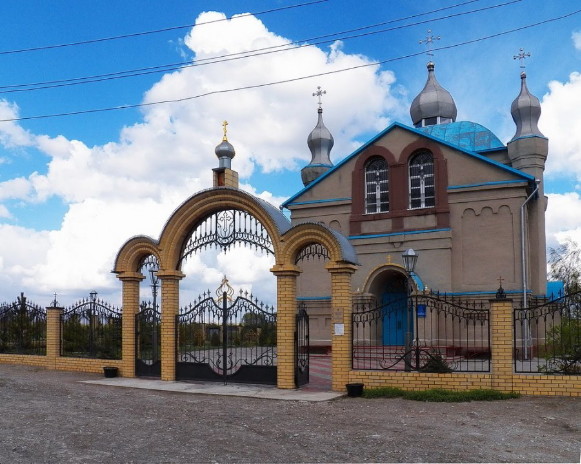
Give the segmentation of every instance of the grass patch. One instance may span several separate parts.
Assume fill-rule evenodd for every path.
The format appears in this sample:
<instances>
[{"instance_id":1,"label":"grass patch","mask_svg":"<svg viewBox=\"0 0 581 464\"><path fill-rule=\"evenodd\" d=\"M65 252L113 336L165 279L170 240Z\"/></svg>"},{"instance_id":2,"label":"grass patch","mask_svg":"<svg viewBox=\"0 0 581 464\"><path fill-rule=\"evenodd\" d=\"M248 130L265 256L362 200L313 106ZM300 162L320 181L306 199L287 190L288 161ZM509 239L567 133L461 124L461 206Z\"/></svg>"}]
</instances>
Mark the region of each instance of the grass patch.
<instances>
[{"instance_id":1,"label":"grass patch","mask_svg":"<svg viewBox=\"0 0 581 464\"><path fill-rule=\"evenodd\" d=\"M408 400L430 402L459 402L482 401L492 401L519 398L521 394L514 392L507 393L489 389L485 389L462 391L455 391L439 389L434 389L418 391L407 391L394 387L381 387L381 388L364 389L363 397L368 398L391 398L400 397Z\"/></svg>"}]
</instances>

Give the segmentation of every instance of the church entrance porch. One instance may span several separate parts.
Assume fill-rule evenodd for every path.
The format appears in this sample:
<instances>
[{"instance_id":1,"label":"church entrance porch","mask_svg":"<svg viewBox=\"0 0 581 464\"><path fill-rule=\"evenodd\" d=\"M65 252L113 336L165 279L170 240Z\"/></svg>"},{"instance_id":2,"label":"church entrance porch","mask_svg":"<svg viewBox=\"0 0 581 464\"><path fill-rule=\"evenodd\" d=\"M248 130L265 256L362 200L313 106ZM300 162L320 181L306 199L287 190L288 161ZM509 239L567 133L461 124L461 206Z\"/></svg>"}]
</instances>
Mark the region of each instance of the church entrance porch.
<instances>
[{"instance_id":1,"label":"church entrance porch","mask_svg":"<svg viewBox=\"0 0 581 464\"><path fill-rule=\"evenodd\" d=\"M381 296L382 316L382 341L384 346L401 346L405 345L405 337L408 330L408 326L406 282L402 276L396 275L385 285L384 290Z\"/></svg>"}]
</instances>

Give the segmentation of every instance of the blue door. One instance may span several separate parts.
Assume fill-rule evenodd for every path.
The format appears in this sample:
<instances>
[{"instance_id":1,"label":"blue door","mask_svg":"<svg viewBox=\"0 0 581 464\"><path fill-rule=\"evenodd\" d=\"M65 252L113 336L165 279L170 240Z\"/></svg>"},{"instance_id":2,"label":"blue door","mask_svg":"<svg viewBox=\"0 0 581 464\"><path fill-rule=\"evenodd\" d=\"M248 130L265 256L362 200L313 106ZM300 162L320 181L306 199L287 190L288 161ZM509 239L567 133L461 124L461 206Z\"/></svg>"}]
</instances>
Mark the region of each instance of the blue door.
<instances>
[{"instance_id":1,"label":"blue door","mask_svg":"<svg viewBox=\"0 0 581 464\"><path fill-rule=\"evenodd\" d=\"M401 346L405 345L405 335L407 331L407 298L406 293L385 292L382 296L382 311L383 333L383 345L396 346Z\"/></svg>"}]
</instances>

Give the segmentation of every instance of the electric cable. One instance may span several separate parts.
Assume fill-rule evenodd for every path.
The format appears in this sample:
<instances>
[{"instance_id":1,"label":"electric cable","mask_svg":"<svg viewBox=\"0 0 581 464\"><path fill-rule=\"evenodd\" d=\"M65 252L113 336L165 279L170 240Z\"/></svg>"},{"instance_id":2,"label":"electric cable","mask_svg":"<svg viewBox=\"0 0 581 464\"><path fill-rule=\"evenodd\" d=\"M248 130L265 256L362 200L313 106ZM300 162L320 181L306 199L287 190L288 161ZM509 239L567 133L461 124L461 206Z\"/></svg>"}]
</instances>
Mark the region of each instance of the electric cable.
<instances>
[{"instance_id":1,"label":"electric cable","mask_svg":"<svg viewBox=\"0 0 581 464\"><path fill-rule=\"evenodd\" d=\"M113 80L174 71L187 68L219 63L303 48L329 43L339 40L344 41L392 31L448 19L469 14L479 13L483 11L506 6L523 1L521 0L513 0L503 3L468 11L431 19L360 34L304 44L301 42L316 40L323 38L359 31L428 14L474 2L480 0L470 0L463 3L406 17L349 30L291 42L284 44L222 55L210 58L199 59L194 62L191 61L123 71L98 75L35 83L0 86L0 94L40 90Z\"/></svg>"},{"instance_id":2,"label":"electric cable","mask_svg":"<svg viewBox=\"0 0 581 464\"><path fill-rule=\"evenodd\" d=\"M153 106L158 105L172 103L178 103L197 99L209 96L259 88L288 83L350 71L372 66L377 66L426 54L422 51L401 56L336 70L319 73L276 81L227 89L217 90L180 98L133 104L129 104L112 107L99 108L41 115L1 119L0 122L8 122L43 119L96 113ZM446 46L434 48L432 51L438 51L451 49L495 38L561 20L575 15L581 13L581 9L556 17L547 19L542 21L486 36Z\"/></svg>"},{"instance_id":3,"label":"electric cable","mask_svg":"<svg viewBox=\"0 0 581 464\"><path fill-rule=\"evenodd\" d=\"M135 37L188 28L200 26L228 20L227 17L196 24L191 24L169 27L160 29L141 32L125 34L120 35L74 42L18 49L0 51L0 55L4 55L31 52L62 48L96 43ZM304 3L271 9L253 13L246 13L238 15L233 19L241 18L247 16L257 16L279 11L308 6L315 4L328 2L330 0L314 0Z\"/></svg>"}]
</instances>

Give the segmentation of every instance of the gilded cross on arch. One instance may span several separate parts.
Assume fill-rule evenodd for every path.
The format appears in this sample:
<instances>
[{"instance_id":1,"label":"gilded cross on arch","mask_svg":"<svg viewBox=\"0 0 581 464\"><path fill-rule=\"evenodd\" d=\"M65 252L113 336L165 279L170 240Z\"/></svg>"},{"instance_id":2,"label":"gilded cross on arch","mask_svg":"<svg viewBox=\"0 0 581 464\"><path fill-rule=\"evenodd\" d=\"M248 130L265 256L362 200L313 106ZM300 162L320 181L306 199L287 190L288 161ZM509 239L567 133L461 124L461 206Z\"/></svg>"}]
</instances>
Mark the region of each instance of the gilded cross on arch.
<instances>
[{"instance_id":1,"label":"gilded cross on arch","mask_svg":"<svg viewBox=\"0 0 581 464\"><path fill-rule=\"evenodd\" d=\"M222 124L223 128L223 141L227 141L227 129L228 123L225 119Z\"/></svg>"}]
</instances>

